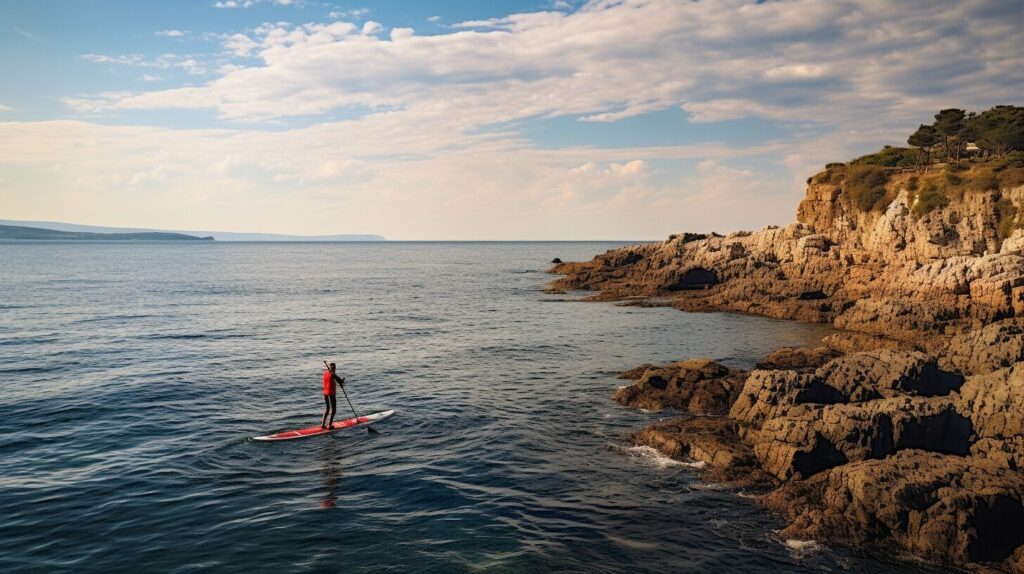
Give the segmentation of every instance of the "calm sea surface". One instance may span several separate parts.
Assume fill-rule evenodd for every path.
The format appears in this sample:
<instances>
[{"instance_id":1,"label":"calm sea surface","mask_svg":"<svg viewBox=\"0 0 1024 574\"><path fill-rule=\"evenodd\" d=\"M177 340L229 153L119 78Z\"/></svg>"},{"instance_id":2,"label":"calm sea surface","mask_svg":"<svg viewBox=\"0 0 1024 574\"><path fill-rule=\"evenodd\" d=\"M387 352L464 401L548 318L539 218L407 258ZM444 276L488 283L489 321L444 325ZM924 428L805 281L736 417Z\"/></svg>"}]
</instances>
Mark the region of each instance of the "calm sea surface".
<instances>
[{"instance_id":1,"label":"calm sea surface","mask_svg":"<svg viewBox=\"0 0 1024 574\"><path fill-rule=\"evenodd\" d=\"M698 314L561 301L542 292L550 258L586 259L616 243L130 244L0 243L0 572L643 572L918 571L921 567L837 549L789 546L772 535L782 525L738 493L701 485L686 467L624 444L623 435L663 416L626 410L610 400L619 372L638 364L707 356L744 368L778 346L813 343L828 332L819 326L724 314ZM323 357L337 361L357 409L399 409L374 437L361 429L287 443L254 443L249 436L318 423L322 407L320 376Z\"/></svg>"}]
</instances>

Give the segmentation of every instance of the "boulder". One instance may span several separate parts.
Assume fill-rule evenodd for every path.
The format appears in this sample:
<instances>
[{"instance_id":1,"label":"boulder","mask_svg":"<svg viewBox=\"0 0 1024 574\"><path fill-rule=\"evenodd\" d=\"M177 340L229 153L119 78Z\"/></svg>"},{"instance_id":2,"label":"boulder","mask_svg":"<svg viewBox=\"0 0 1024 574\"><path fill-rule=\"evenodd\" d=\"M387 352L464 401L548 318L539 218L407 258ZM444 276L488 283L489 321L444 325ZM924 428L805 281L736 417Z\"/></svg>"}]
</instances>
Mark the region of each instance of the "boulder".
<instances>
[{"instance_id":1,"label":"boulder","mask_svg":"<svg viewBox=\"0 0 1024 574\"><path fill-rule=\"evenodd\" d=\"M752 450L738 439L735 428L735 423L724 417L704 417L684 416L655 424L629 435L628 439L635 444L649 446L672 458L706 464L703 470L704 477L715 482L730 482L737 486L755 486L770 483L771 478L760 471Z\"/></svg>"},{"instance_id":2,"label":"boulder","mask_svg":"<svg viewBox=\"0 0 1024 574\"><path fill-rule=\"evenodd\" d=\"M762 503L786 517L790 523L779 535L786 538L841 540L854 543L874 543L891 539L907 550L932 559L959 564L972 563L1001 563L1009 570L1024 541L1024 475L983 459L911 450L905 450L884 459L869 459L838 466L806 480L787 483L761 499Z\"/></svg>"},{"instance_id":3,"label":"boulder","mask_svg":"<svg viewBox=\"0 0 1024 574\"><path fill-rule=\"evenodd\" d=\"M625 406L658 412L667 409L705 415L722 415L728 412L746 376L746 372L729 368L709 359L695 359L661 366L644 366L641 374L638 368L623 373L622 377L636 379L634 384L618 389L612 398Z\"/></svg>"}]
</instances>

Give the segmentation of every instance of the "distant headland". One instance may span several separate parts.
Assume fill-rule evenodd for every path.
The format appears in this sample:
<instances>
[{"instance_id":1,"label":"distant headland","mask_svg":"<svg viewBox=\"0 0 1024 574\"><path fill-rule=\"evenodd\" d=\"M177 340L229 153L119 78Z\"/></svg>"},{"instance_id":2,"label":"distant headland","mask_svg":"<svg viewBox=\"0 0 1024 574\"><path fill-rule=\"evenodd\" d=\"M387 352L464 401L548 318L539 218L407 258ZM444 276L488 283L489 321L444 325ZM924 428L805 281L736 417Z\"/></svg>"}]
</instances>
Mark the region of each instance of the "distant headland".
<instances>
[{"instance_id":1,"label":"distant headland","mask_svg":"<svg viewBox=\"0 0 1024 574\"><path fill-rule=\"evenodd\" d=\"M70 241L214 241L213 237L208 236L202 237L178 233L162 232L144 232L110 233L61 231L35 227L22 226L0 225L0 240L16 240L39 241L55 240Z\"/></svg>"},{"instance_id":2,"label":"distant headland","mask_svg":"<svg viewBox=\"0 0 1024 574\"><path fill-rule=\"evenodd\" d=\"M162 240L189 240L256 242L349 242L386 241L385 237L372 234L301 235L289 235L285 234L182 230L164 230L141 228L124 228L86 225L47 221L25 221L0 219L0 240L83 240L87 241Z\"/></svg>"}]
</instances>

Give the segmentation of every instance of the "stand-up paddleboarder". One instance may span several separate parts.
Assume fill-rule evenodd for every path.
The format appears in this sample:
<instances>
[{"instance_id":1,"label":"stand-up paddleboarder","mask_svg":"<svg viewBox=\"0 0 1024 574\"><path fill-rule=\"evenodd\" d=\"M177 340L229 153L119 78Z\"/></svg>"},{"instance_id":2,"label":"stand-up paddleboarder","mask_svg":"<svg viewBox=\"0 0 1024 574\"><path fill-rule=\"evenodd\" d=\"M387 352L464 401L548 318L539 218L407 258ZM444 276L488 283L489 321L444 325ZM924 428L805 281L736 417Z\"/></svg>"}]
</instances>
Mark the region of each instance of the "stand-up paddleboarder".
<instances>
[{"instance_id":1,"label":"stand-up paddleboarder","mask_svg":"<svg viewBox=\"0 0 1024 574\"><path fill-rule=\"evenodd\" d=\"M321 428L327 429L332 427L336 409L336 385L344 385L345 379L339 378L336 374L336 364L331 362L328 367L323 373L323 390L325 405L325 409L322 420Z\"/></svg>"}]
</instances>

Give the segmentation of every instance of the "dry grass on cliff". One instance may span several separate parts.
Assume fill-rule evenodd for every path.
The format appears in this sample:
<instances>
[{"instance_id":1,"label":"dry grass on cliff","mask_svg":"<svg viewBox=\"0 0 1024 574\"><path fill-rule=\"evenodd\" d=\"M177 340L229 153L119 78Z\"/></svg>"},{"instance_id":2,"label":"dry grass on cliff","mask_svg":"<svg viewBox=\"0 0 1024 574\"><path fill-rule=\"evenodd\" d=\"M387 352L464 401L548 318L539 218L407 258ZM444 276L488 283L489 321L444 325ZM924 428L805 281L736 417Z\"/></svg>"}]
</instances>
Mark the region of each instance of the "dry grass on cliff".
<instances>
[{"instance_id":1,"label":"dry grass on cliff","mask_svg":"<svg viewBox=\"0 0 1024 574\"><path fill-rule=\"evenodd\" d=\"M828 164L825 170L809 178L808 184L827 184L841 186L844 197L856 208L865 212L883 210L895 197L901 188L910 192L914 215L921 216L960 200L968 193L996 193L1024 185L1024 152L1014 152L998 158L977 158L958 164L922 166L916 169L908 168L912 150L901 148L886 148L880 152L859 158L847 164L839 163ZM1017 219L1018 207L1004 201L1000 222L1000 233L1010 233L1019 226Z\"/></svg>"},{"instance_id":2,"label":"dry grass on cliff","mask_svg":"<svg viewBox=\"0 0 1024 574\"><path fill-rule=\"evenodd\" d=\"M906 189L914 194L912 202L914 206L913 211L915 215L923 215L937 208L945 207L953 201L961 200L966 194L979 193L1001 194L1001 190L1007 190L1024 185L1024 165L1016 165L1003 159L991 161L975 162L959 165L948 165L943 169L912 176L906 181ZM1010 212L1004 208L1003 213Z\"/></svg>"},{"instance_id":3,"label":"dry grass on cliff","mask_svg":"<svg viewBox=\"0 0 1024 574\"><path fill-rule=\"evenodd\" d=\"M893 198L895 194L887 185L889 181L889 175L885 168L872 165L855 165L848 168L843 184L843 192L860 211L874 211L883 209Z\"/></svg>"}]
</instances>

